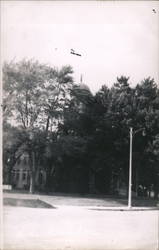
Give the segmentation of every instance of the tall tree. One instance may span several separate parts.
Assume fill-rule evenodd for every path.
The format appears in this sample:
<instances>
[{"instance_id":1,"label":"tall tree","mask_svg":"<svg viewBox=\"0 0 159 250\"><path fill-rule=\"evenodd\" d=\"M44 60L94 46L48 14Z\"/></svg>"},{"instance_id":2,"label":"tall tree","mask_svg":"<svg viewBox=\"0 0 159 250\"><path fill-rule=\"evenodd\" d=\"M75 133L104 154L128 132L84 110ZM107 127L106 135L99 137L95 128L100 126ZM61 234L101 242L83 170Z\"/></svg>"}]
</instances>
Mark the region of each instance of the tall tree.
<instances>
[{"instance_id":1,"label":"tall tree","mask_svg":"<svg viewBox=\"0 0 159 250\"><path fill-rule=\"evenodd\" d=\"M37 133L41 133L40 130L45 131L45 137L47 137L48 130L50 129L49 124L52 118L55 127L55 122L57 121L62 108L66 105L66 103L69 98L69 90L71 87L73 82L71 74L73 73L71 67L67 66L58 71L57 69L39 63L39 62L31 60L24 60L17 63L12 62L10 63L5 63L3 69L4 102L6 109L6 114L11 119L5 118L13 123L13 119L15 125L19 125L27 135L28 139L23 142L27 146L23 148L28 151L30 157L31 181L30 191L33 192L34 190L36 165L37 153L38 153L36 140L37 136Z\"/></svg>"}]
</instances>

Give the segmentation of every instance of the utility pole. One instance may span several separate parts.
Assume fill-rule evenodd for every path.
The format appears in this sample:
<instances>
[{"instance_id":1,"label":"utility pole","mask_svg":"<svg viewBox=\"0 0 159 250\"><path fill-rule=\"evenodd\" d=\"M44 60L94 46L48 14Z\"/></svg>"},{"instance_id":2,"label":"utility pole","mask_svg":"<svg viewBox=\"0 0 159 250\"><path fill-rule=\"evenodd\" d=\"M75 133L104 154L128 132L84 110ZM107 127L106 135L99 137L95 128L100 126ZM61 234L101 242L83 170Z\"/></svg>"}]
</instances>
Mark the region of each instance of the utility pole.
<instances>
[{"instance_id":1,"label":"utility pole","mask_svg":"<svg viewBox=\"0 0 159 250\"><path fill-rule=\"evenodd\" d=\"M128 208L131 209L132 203L132 141L133 133L133 129L134 128L130 127L130 146L129 161L129 183L128 198Z\"/></svg>"},{"instance_id":2,"label":"utility pole","mask_svg":"<svg viewBox=\"0 0 159 250\"><path fill-rule=\"evenodd\" d=\"M141 128L133 132L133 129L134 128L130 127L130 132L129 130L130 136L130 145L129 160L129 180L128 195L128 209L131 209L132 205L132 148L133 140L133 136L140 131L144 131L142 133L143 136L145 136L145 129L143 128Z\"/></svg>"}]
</instances>

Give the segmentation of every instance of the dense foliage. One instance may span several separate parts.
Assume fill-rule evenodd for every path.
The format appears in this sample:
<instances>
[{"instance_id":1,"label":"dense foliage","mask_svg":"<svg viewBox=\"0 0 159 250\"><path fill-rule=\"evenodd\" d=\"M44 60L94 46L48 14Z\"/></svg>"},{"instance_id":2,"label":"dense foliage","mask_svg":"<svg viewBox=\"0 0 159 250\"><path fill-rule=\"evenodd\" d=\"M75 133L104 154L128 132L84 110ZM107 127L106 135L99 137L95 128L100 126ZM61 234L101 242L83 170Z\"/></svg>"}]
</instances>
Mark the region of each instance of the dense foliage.
<instances>
[{"instance_id":1,"label":"dense foliage","mask_svg":"<svg viewBox=\"0 0 159 250\"><path fill-rule=\"evenodd\" d=\"M32 177L34 180L34 172L38 170L38 166L42 164L47 174L46 185L46 191L78 192L115 193L119 180L126 188L128 184L129 156L129 128L132 127L134 132L133 137L133 190L136 192L140 184L148 189L153 188L157 197L159 190L159 88L152 78L145 79L133 88L129 82L129 78L123 76L119 77L112 87L103 86L94 96L86 85L74 85L72 75L73 72L70 66L63 67L60 71L54 68L31 61L23 61L18 63L5 64L3 68L4 90L4 141L3 145L4 149L4 172L11 171L11 167L16 160L16 153L18 149L22 154L25 150L30 155L31 163ZM9 159L12 159L13 164Z\"/></svg>"}]
</instances>

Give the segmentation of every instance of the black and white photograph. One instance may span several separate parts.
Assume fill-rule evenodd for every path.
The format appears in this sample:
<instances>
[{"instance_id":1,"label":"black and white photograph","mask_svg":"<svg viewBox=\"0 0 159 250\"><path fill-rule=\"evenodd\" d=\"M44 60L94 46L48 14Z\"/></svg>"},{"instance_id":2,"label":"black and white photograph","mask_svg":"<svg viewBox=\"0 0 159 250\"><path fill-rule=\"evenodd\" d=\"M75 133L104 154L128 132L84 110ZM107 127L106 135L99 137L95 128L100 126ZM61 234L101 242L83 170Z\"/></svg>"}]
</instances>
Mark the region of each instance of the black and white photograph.
<instances>
[{"instance_id":1,"label":"black and white photograph","mask_svg":"<svg viewBox=\"0 0 159 250\"><path fill-rule=\"evenodd\" d=\"M0 250L159 250L159 1L90 1L0 0L1 22L1 49L0 62L1 72L0 141L1 175L0 234Z\"/></svg>"}]
</instances>

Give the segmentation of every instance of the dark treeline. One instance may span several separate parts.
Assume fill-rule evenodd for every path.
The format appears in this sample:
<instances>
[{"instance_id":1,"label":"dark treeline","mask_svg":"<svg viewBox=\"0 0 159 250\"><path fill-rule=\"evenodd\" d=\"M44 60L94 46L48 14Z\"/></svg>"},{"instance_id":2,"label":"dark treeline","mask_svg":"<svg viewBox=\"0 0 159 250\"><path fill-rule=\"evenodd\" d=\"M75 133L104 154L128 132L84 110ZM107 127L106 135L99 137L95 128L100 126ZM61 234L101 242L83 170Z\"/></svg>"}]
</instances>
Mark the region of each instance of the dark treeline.
<instances>
[{"instance_id":1,"label":"dark treeline","mask_svg":"<svg viewBox=\"0 0 159 250\"><path fill-rule=\"evenodd\" d=\"M154 81L151 77L145 79L132 87L129 78L124 76L118 77L116 81L111 88L104 85L94 96L85 84L75 84L72 76L73 72L70 66L65 66L60 70L32 61L24 60L18 63L5 63L3 69L3 87L4 91L3 108L3 164L4 182L11 183L12 181L11 171L19 156L25 152L29 155L30 178L30 191L38 190L38 183L35 183L35 177L38 170L42 167L46 173L45 191L88 193L93 193L112 194L117 192L119 181L127 188L128 184L129 158L129 128L132 127L134 132L139 131L133 137L133 191L137 191L138 187L142 185L148 189L152 186L157 198L159 190L159 89Z\"/></svg>"}]
</instances>

